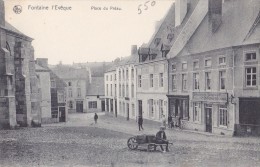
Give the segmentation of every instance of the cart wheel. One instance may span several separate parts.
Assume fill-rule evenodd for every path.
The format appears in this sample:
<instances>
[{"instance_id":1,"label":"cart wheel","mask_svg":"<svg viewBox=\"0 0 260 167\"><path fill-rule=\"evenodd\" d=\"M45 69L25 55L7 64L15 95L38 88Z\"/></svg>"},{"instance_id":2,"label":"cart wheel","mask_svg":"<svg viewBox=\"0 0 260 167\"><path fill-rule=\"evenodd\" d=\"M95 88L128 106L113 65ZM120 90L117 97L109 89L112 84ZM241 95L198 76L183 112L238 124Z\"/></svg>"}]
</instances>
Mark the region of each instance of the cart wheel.
<instances>
[{"instance_id":1,"label":"cart wheel","mask_svg":"<svg viewBox=\"0 0 260 167\"><path fill-rule=\"evenodd\" d=\"M132 137L130 138L129 138L127 142L127 147L128 145L129 149L133 150L137 149L138 145L137 144L136 137Z\"/></svg>"}]
</instances>

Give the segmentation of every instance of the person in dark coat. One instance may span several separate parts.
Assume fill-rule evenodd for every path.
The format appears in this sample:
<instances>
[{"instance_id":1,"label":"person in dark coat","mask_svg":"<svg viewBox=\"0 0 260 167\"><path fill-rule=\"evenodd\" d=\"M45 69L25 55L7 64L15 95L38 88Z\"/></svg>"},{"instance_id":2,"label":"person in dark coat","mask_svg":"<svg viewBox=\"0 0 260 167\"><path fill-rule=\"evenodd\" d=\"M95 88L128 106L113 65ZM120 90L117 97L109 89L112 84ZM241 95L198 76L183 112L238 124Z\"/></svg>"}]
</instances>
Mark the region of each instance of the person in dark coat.
<instances>
[{"instance_id":1,"label":"person in dark coat","mask_svg":"<svg viewBox=\"0 0 260 167\"><path fill-rule=\"evenodd\" d=\"M169 151L168 146L169 143L167 139L165 131L164 132L165 127L163 126L161 127L160 128L160 132L159 130L156 134L156 143L159 144L166 144L166 151L168 152ZM160 146L162 151L164 152L163 146L162 145Z\"/></svg>"},{"instance_id":2,"label":"person in dark coat","mask_svg":"<svg viewBox=\"0 0 260 167\"><path fill-rule=\"evenodd\" d=\"M96 112L94 116L95 123L96 125L98 118L98 116Z\"/></svg>"},{"instance_id":3,"label":"person in dark coat","mask_svg":"<svg viewBox=\"0 0 260 167\"><path fill-rule=\"evenodd\" d=\"M142 127L143 123L143 119L140 115L138 118L138 122L139 132L142 128L143 131L143 125Z\"/></svg>"}]
</instances>

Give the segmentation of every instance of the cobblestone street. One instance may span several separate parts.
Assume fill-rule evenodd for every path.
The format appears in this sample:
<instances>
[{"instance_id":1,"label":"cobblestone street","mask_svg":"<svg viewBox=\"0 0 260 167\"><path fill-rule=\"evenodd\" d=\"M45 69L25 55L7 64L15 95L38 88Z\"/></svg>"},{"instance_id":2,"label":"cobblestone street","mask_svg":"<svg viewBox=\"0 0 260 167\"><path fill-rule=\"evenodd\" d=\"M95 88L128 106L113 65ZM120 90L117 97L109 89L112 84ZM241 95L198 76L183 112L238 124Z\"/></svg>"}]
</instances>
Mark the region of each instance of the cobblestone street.
<instances>
[{"instance_id":1,"label":"cobblestone street","mask_svg":"<svg viewBox=\"0 0 260 167\"><path fill-rule=\"evenodd\" d=\"M144 120L144 131L138 132L137 123L133 120L128 121L120 117L117 118L99 113L98 123L94 125L93 114L71 114L68 122L64 123L44 125L42 128L22 128L18 130L0 130L0 166L81 166L174 166L183 166L187 167L194 166L246 166L251 167L256 166L260 166L260 142L259 138L234 138L193 132L182 130L166 130L167 136L174 143L170 147L170 153L152 152L148 152L144 150L139 150L133 151L129 150L126 144L128 138L134 135L141 134L155 134L160 124Z\"/></svg>"}]
</instances>

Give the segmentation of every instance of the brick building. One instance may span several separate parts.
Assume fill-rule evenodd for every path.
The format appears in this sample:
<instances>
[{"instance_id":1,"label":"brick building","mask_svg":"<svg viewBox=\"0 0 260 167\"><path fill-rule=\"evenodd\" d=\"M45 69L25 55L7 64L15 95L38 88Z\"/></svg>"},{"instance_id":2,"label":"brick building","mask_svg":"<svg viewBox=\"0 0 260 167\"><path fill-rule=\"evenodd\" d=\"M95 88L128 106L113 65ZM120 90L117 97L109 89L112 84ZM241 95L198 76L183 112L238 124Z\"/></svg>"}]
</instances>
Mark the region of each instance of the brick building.
<instances>
[{"instance_id":1,"label":"brick building","mask_svg":"<svg viewBox=\"0 0 260 167\"><path fill-rule=\"evenodd\" d=\"M169 115L180 118L180 123L184 128L201 131L226 135L241 134L260 135L260 121L259 68L260 28L259 20L260 16L260 2L257 0L253 0L249 2L242 0L231 0L227 1L217 0L200 0L192 15L184 26L183 31L179 34L168 55L169 61L169 91L168 95L169 101Z\"/></svg>"},{"instance_id":2,"label":"brick building","mask_svg":"<svg viewBox=\"0 0 260 167\"><path fill-rule=\"evenodd\" d=\"M0 57L0 112L0 128L11 128L18 124L21 126L28 126L32 125L32 122L37 123L39 126L41 122L40 107L39 109L40 99L38 86L38 82L35 71L34 50L31 44L33 39L27 36L20 32L15 28L11 25L5 21L5 9L3 0L0 0L0 44L1 48Z\"/></svg>"}]
</instances>

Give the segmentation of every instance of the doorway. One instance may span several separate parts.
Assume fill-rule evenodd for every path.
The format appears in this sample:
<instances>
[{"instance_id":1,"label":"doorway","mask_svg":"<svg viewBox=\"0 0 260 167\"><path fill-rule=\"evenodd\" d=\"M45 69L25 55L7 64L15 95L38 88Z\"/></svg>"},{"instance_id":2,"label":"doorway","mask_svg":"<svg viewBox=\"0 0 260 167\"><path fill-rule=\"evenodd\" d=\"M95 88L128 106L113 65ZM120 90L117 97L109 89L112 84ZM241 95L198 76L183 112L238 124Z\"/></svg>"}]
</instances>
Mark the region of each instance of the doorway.
<instances>
[{"instance_id":1,"label":"doorway","mask_svg":"<svg viewBox=\"0 0 260 167\"><path fill-rule=\"evenodd\" d=\"M206 128L206 132L208 132L212 133L212 105L208 104L205 104L205 114Z\"/></svg>"},{"instance_id":2,"label":"doorway","mask_svg":"<svg viewBox=\"0 0 260 167\"><path fill-rule=\"evenodd\" d=\"M80 112L83 113L83 101L76 101L76 112Z\"/></svg>"},{"instance_id":3,"label":"doorway","mask_svg":"<svg viewBox=\"0 0 260 167\"><path fill-rule=\"evenodd\" d=\"M65 107L59 107L59 122L65 122L66 118L65 111Z\"/></svg>"}]
</instances>

